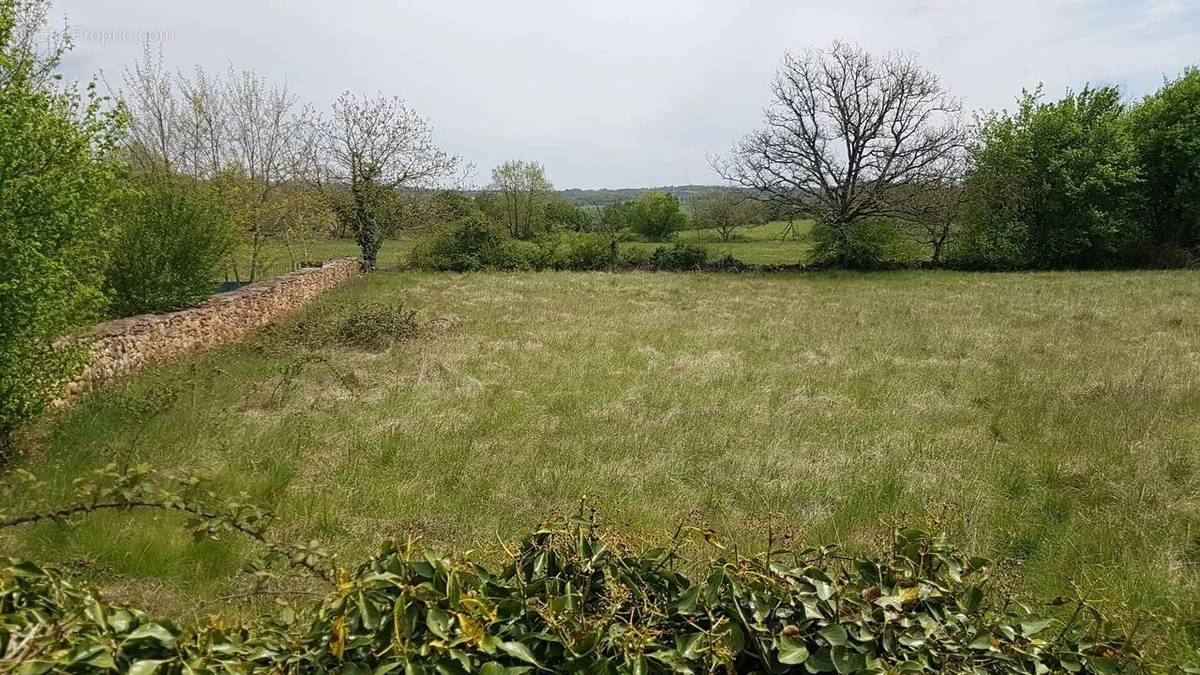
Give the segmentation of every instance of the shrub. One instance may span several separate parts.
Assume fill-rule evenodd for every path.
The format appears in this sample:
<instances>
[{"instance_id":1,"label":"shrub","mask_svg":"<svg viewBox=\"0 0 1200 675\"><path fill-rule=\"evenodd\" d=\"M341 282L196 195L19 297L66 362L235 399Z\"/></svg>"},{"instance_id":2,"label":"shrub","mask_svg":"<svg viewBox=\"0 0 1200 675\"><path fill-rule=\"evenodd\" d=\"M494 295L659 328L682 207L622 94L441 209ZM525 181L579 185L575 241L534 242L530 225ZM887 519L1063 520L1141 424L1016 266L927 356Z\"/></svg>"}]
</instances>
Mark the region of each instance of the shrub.
<instances>
[{"instance_id":1,"label":"shrub","mask_svg":"<svg viewBox=\"0 0 1200 675\"><path fill-rule=\"evenodd\" d=\"M944 264L951 268L979 270L1016 270L1028 268L1033 264L1033 256L1030 250L1027 229L1021 222L974 220L969 216L947 246L944 255Z\"/></svg>"},{"instance_id":2,"label":"shrub","mask_svg":"<svg viewBox=\"0 0 1200 675\"><path fill-rule=\"evenodd\" d=\"M327 311L306 313L300 320L266 326L260 331L264 339L261 344L282 343L287 345L318 349L333 346L345 346L376 350L382 350L419 335L423 327L416 310L411 309L402 302L356 302Z\"/></svg>"},{"instance_id":3,"label":"shrub","mask_svg":"<svg viewBox=\"0 0 1200 675\"><path fill-rule=\"evenodd\" d=\"M1000 227L999 236L981 236L982 241L1004 241L1023 230L1026 236L1025 248L1032 266L1045 268L1110 266L1121 262L1121 254L1142 241L1147 229L1133 219L1140 184L1138 158L1128 128L1126 112L1118 89L1108 87L1067 94L1061 101L1049 103L1040 100L1040 92L1026 93L1016 113L993 113L981 120L979 141L972 151L972 171L967 182L977 203L973 208L976 228Z\"/></svg>"},{"instance_id":4,"label":"shrub","mask_svg":"<svg viewBox=\"0 0 1200 675\"><path fill-rule=\"evenodd\" d=\"M866 219L857 221L850 226L847 237L840 236L833 228L819 224L815 225L812 231L814 242L812 257L813 263L855 269L882 269L899 267L913 264L922 257L923 252L919 243L905 233L903 228L895 221L887 219Z\"/></svg>"},{"instance_id":5,"label":"shrub","mask_svg":"<svg viewBox=\"0 0 1200 675\"><path fill-rule=\"evenodd\" d=\"M237 243L230 212L209 188L166 176L140 179L130 185L119 200L115 218L117 227L105 276L105 289L110 301L110 313L125 316L189 307L212 295L220 273Z\"/></svg>"},{"instance_id":6,"label":"shrub","mask_svg":"<svg viewBox=\"0 0 1200 675\"><path fill-rule=\"evenodd\" d=\"M653 269L661 271L685 271L702 269L708 261L708 251L703 245L678 243L670 247L662 246L655 249L649 258L649 266Z\"/></svg>"},{"instance_id":7,"label":"shrub","mask_svg":"<svg viewBox=\"0 0 1200 675\"><path fill-rule=\"evenodd\" d=\"M612 264L610 246L607 239L597 234L581 232L567 232L545 239L542 243L544 265L553 269L566 270L597 270L606 268Z\"/></svg>"},{"instance_id":8,"label":"shrub","mask_svg":"<svg viewBox=\"0 0 1200 675\"><path fill-rule=\"evenodd\" d=\"M542 269L545 265L545 250L534 242L515 239L506 239L489 267L500 270L519 271L533 271Z\"/></svg>"},{"instance_id":9,"label":"shrub","mask_svg":"<svg viewBox=\"0 0 1200 675\"><path fill-rule=\"evenodd\" d=\"M542 229L548 232L562 231L585 232L591 230L595 223L593 217L586 211L560 196L556 195L545 204L540 215L542 223Z\"/></svg>"},{"instance_id":10,"label":"shrub","mask_svg":"<svg viewBox=\"0 0 1200 675\"><path fill-rule=\"evenodd\" d=\"M630 247L623 247L618 249L617 265L621 268L630 269L649 268L653 252L639 246L632 246Z\"/></svg>"},{"instance_id":11,"label":"shrub","mask_svg":"<svg viewBox=\"0 0 1200 675\"><path fill-rule=\"evenodd\" d=\"M416 311L408 308L402 303L363 302L351 305L348 315L339 322L334 333L336 340L340 344L372 349L385 349L416 335L420 328Z\"/></svg>"},{"instance_id":12,"label":"shrub","mask_svg":"<svg viewBox=\"0 0 1200 675\"><path fill-rule=\"evenodd\" d=\"M411 256L411 263L417 267L440 271L466 272L491 268L511 269L521 256L519 250L510 246L510 242L502 231L490 223L482 214L473 213L435 233L416 247Z\"/></svg>"},{"instance_id":13,"label":"shrub","mask_svg":"<svg viewBox=\"0 0 1200 675\"><path fill-rule=\"evenodd\" d=\"M649 191L641 194L638 198L631 202L622 217L635 232L652 241L663 241L686 224L686 216L681 212L679 201L675 196L659 191Z\"/></svg>"},{"instance_id":14,"label":"shrub","mask_svg":"<svg viewBox=\"0 0 1200 675\"><path fill-rule=\"evenodd\" d=\"M472 216L436 234L417 246L411 260L414 266L426 269L463 272L488 269L499 270L531 271L547 268L566 270L591 270L602 269L611 263L609 242L600 235L582 232L563 232L545 236L535 242L511 238L499 228L492 225L482 216Z\"/></svg>"},{"instance_id":15,"label":"shrub","mask_svg":"<svg viewBox=\"0 0 1200 675\"><path fill-rule=\"evenodd\" d=\"M722 257L709 262L705 268L711 271L730 272L746 272L752 269L750 265L738 259L731 253L725 253Z\"/></svg>"},{"instance_id":16,"label":"shrub","mask_svg":"<svg viewBox=\"0 0 1200 675\"><path fill-rule=\"evenodd\" d=\"M24 24L45 17L45 3L0 1L0 447L19 425L40 412L84 361L78 349L52 349L53 341L103 314L104 298L100 288L106 230L106 211L114 183L113 167L105 161L124 130L120 117L104 112L91 86L83 97L71 90L56 91L40 86L38 72L55 68L63 50L54 50L46 60L30 53L20 38L21 31L41 28Z\"/></svg>"},{"instance_id":17,"label":"shrub","mask_svg":"<svg viewBox=\"0 0 1200 675\"><path fill-rule=\"evenodd\" d=\"M174 672L506 673L511 672L589 673L754 672L1110 673L1147 667L1132 635L1111 635L1095 610L1081 602L1068 622L1037 616L988 584L987 561L962 555L943 540L915 530L898 530L890 554L874 558L850 558L830 547L746 557L717 544L689 578L679 568L676 549L635 553L620 539L579 518L542 527L517 545L506 565L487 567L462 556L447 557L409 545L385 544L380 554L339 579L327 599L290 611L295 616L249 626L215 620L193 633L134 609L110 605L57 570L14 559L0 569L0 641L35 671ZM198 522L218 521L210 530L196 529L201 538L232 530L241 520L200 516ZM313 565L316 554L294 549L289 554L327 583L333 575Z\"/></svg>"}]
</instances>

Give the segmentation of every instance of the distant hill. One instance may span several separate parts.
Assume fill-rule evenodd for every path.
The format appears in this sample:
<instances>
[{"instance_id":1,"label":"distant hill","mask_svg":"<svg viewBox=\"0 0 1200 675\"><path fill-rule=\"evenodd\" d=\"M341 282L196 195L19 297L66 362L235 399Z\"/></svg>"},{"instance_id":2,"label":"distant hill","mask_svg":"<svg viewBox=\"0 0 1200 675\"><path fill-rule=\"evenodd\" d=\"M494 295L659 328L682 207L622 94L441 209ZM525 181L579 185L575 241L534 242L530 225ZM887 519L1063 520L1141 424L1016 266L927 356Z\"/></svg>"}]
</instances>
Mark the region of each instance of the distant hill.
<instances>
[{"instance_id":1,"label":"distant hill","mask_svg":"<svg viewBox=\"0 0 1200 675\"><path fill-rule=\"evenodd\" d=\"M679 199L684 210L689 212L691 201L707 192L722 189L718 186L704 185L683 185L677 186L607 189L584 189L574 188L559 191L563 196L575 205L586 208L594 206L605 207L609 205L634 199L644 192L653 191L661 191L675 196Z\"/></svg>"}]
</instances>

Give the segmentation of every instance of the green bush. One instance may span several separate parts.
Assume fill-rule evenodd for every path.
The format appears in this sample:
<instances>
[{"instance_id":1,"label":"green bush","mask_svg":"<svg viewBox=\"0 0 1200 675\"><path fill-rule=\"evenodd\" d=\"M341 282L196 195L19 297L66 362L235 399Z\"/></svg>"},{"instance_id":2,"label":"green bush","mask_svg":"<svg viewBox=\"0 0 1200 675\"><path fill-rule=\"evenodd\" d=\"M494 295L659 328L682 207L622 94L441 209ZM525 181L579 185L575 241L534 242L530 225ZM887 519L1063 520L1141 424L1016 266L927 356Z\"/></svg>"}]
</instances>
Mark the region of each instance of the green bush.
<instances>
[{"instance_id":1,"label":"green bush","mask_svg":"<svg viewBox=\"0 0 1200 675\"><path fill-rule=\"evenodd\" d=\"M91 86L83 96L72 90L54 91L41 85L37 72L55 68L63 50L55 50L45 59L30 53L19 37L20 29L40 29L27 23L44 17L36 3L0 0L0 446L5 445L12 432L62 392L62 386L83 363L83 355L76 349L53 349L54 341L102 315L105 303L101 288L109 198L113 191L114 169L106 160L124 131L121 117L107 112Z\"/></svg>"},{"instance_id":2,"label":"green bush","mask_svg":"<svg viewBox=\"0 0 1200 675\"><path fill-rule=\"evenodd\" d=\"M972 172L967 182L974 199L971 228L999 227L1000 233L978 237L983 242L1006 242L1002 250L1013 248L1027 250L1030 266L1045 268L1078 267L1104 267L1123 263L1122 254L1144 241L1147 228L1135 218L1141 180L1137 151L1128 128L1127 112L1118 89L1108 87L1071 92L1058 102L1042 102L1039 92L1026 93L1015 113L992 113L981 120L979 140L972 149ZM1008 239L1023 231L1027 239L1022 246L1007 246ZM990 253L975 258L990 258Z\"/></svg>"},{"instance_id":3,"label":"green bush","mask_svg":"<svg viewBox=\"0 0 1200 675\"><path fill-rule=\"evenodd\" d=\"M461 555L447 557L409 545L385 544L380 554L338 580L326 599L286 611L290 616L249 626L215 620L192 633L131 608L110 605L57 570L17 560L0 567L0 642L35 672L165 672L510 673L1010 673L1114 673L1147 667L1133 635L1113 635L1092 608L1081 603L1066 621L1035 615L989 583L987 561L965 556L941 539L913 530L897 531L889 555L855 559L828 547L745 557L713 542L710 558L690 564L695 575L684 575L675 547L639 554L614 535L578 518L540 528L514 548L506 564L488 567ZM316 555L295 549L289 553L327 582L334 577L313 564ZM233 529L222 521L215 532Z\"/></svg>"},{"instance_id":4,"label":"green bush","mask_svg":"<svg viewBox=\"0 0 1200 675\"><path fill-rule=\"evenodd\" d=\"M611 264L609 242L600 235L583 232L562 232L544 236L535 242L511 238L499 228L491 225L483 216L467 218L437 233L416 246L410 260L414 266L424 269L461 272L490 269L497 270L531 271L544 269L573 270L594 270L606 268Z\"/></svg>"},{"instance_id":5,"label":"green bush","mask_svg":"<svg viewBox=\"0 0 1200 675\"><path fill-rule=\"evenodd\" d=\"M172 177L138 178L125 189L116 209L116 230L105 275L105 289L110 301L110 312L118 317L190 307L213 294L220 274L237 242L229 210L210 188Z\"/></svg>"},{"instance_id":6,"label":"green bush","mask_svg":"<svg viewBox=\"0 0 1200 675\"><path fill-rule=\"evenodd\" d=\"M1140 185L1141 198L1140 211L1149 228L1149 239L1161 253L1149 257L1158 267L1179 261L1172 252L1200 248L1200 68L1192 66L1176 79L1164 83L1158 92L1147 97L1134 108L1130 116L1131 135L1138 153L1143 180Z\"/></svg>"},{"instance_id":7,"label":"green bush","mask_svg":"<svg viewBox=\"0 0 1200 675\"><path fill-rule=\"evenodd\" d=\"M442 229L418 244L411 255L411 262L415 267L440 271L466 272L491 268L504 269L518 269L525 252L513 246L502 230L489 222L482 214L472 213Z\"/></svg>"},{"instance_id":8,"label":"green bush","mask_svg":"<svg viewBox=\"0 0 1200 675\"><path fill-rule=\"evenodd\" d=\"M618 249L617 266L624 269L632 269L649 268L652 255L653 252L639 246L632 246L628 247L623 247Z\"/></svg>"},{"instance_id":9,"label":"green bush","mask_svg":"<svg viewBox=\"0 0 1200 675\"><path fill-rule=\"evenodd\" d=\"M901 224L889 219L864 219L854 223L850 228L848 237L842 238L833 228L820 224L814 225L812 232L814 246L811 255L812 261L818 265L826 265L856 269L886 269L914 265L925 253L918 242L906 234Z\"/></svg>"},{"instance_id":10,"label":"green bush","mask_svg":"<svg viewBox=\"0 0 1200 675\"><path fill-rule=\"evenodd\" d=\"M586 232L594 227L594 219L590 214L559 195L556 195L545 204L539 216L541 229L548 232L570 231L577 232Z\"/></svg>"},{"instance_id":11,"label":"green bush","mask_svg":"<svg viewBox=\"0 0 1200 675\"><path fill-rule=\"evenodd\" d=\"M679 199L674 196L660 191L649 191L641 194L626 207L622 216L627 226L640 235L651 241L664 241L686 225L686 217L680 209Z\"/></svg>"},{"instance_id":12,"label":"green bush","mask_svg":"<svg viewBox=\"0 0 1200 675\"><path fill-rule=\"evenodd\" d=\"M610 246L606 238L597 234L582 232L566 232L544 239L541 243L543 254L543 264L547 267L560 270L597 270L606 268L612 265Z\"/></svg>"},{"instance_id":13,"label":"green bush","mask_svg":"<svg viewBox=\"0 0 1200 675\"><path fill-rule=\"evenodd\" d=\"M650 268L660 271L687 271L703 269L708 261L708 251L703 245L679 243L669 247L665 246L657 247L652 253L648 262Z\"/></svg>"},{"instance_id":14,"label":"green bush","mask_svg":"<svg viewBox=\"0 0 1200 675\"><path fill-rule=\"evenodd\" d=\"M943 257L944 266L951 268L974 270L1017 270L1029 268L1033 263L1034 257L1030 249L1027 228L1019 222L997 220L991 221L968 217L947 245Z\"/></svg>"},{"instance_id":15,"label":"green bush","mask_svg":"<svg viewBox=\"0 0 1200 675\"><path fill-rule=\"evenodd\" d=\"M545 250L534 242L516 239L506 239L500 249L496 258L489 266L495 269L514 271L535 271L544 268Z\"/></svg>"}]
</instances>

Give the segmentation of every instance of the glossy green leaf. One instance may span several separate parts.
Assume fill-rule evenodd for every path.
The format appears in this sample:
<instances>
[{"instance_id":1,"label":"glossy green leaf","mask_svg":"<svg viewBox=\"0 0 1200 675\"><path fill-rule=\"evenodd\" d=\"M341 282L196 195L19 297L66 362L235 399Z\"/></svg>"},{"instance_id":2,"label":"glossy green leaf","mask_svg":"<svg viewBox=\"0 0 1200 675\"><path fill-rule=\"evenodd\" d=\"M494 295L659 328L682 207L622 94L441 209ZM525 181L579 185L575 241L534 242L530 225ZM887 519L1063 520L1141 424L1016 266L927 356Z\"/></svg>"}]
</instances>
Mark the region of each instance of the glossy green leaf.
<instances>
[{"instance_id":1,"label":"glossy green leaf","mask_svg":"<svg viewBox=\"0 0 1200 675\"><path fill-rule=\"evenodd\" d=\"M803 640L787 637L780 638L778 658L780 663L788 665L798 665L803 663L809 658L809 652Z\"/></svg>"}]
</instances>

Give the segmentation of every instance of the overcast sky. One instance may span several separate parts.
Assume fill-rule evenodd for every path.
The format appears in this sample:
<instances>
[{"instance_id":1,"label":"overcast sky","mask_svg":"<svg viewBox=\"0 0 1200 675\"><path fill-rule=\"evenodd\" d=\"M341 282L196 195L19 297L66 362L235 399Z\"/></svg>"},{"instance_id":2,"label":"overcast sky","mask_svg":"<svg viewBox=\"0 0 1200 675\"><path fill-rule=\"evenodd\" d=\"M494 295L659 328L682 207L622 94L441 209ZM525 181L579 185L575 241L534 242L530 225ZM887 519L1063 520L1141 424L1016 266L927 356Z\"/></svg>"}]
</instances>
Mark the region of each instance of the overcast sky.
<instances>
[{"instance_id":1,"label":"overcast sky","mask_svg":"<svg viewBox=\"0 0 1200 675\"><path fill-rule=\"evenodd\" d=\"M161 39L164 58L172 67L222 70L228 63L286 83L301 96L324 108L343 90L398 95L433 122L437 143L477 165L477 181L484 182L492 166L510 157L539 160L557 187L615 187L717 182L705 154L723 151L755 125L768 98L767 86L783 53L842 38L877 52L897 48L913 51L973 108L1009 107L1022 88L1043 82L1051 95L1089 83L1120 84L1129 97L1140 96L1200 58L1200 0L723 0L468 1L442 0L57 0L56 8L75 29L76 48L65 63L70 77L87 77L101 70L112 85L119 85L121 71L142 54L141 38Z\"/></svg>"}]
</instances>

